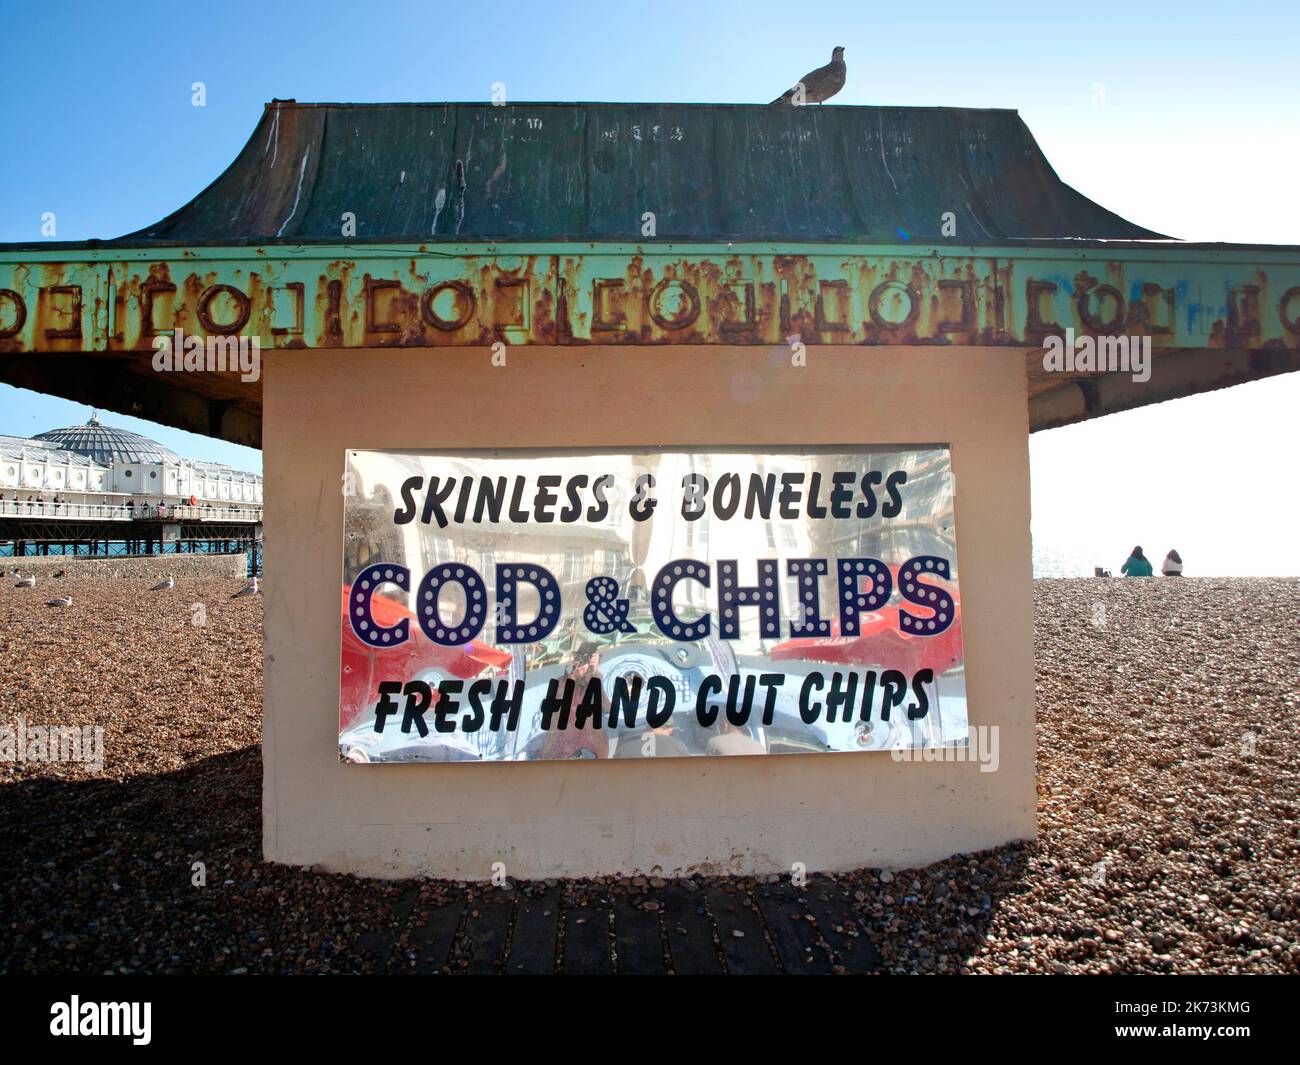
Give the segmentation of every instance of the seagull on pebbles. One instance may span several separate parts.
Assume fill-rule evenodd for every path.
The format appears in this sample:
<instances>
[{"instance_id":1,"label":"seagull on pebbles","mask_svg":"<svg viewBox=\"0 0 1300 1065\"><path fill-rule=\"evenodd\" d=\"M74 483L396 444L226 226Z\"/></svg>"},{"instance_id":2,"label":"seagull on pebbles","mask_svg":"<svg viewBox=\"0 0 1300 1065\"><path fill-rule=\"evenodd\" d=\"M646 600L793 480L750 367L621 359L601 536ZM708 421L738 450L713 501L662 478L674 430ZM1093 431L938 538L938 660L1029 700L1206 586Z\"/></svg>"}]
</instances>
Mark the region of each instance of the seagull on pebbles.
<instances>
[{"instance_id":1,"label":"seagull on pebbles","mask_svg":"<svg viewBox=\"0 0 1300 1065\"><path fill-rule=\"evenodd\" d=\"M231 596L231 598L237 598L249 595L259 594L258 581L255 575L251 581L238 591Z\"/></svg>"},{"instance_id":2,"label":"seagull on pebbles","mask_svg":"<svg viewBox=\"0 0 1300 1065\"><path fill-rule=\"evenodd\" d=\"M72 605L73 600L71 596L62 596L47 601L47 606L54 607L67 607Z\"/></svg>"},{"instance_id":3,"label":"seagull on pebbles","mask_svg":"<svg viewBox=\"0 0 1300 1065\"><path fill-rule=\"evenodd\" d=\"M34 574L26 577L18 577L15 583L15 588L28 588L35 587L36 583L36 578Z\"/></svg>"},{"instance_id":4,"label":"seagull on pebbles","mask_svg":"<svg viewBox=\"0 0 1300 1065\"><path fill-rule=\"evenodd\" d=\"M151 587L150 591L159 591L171 589L174 585L174 578L169 575L159 581Z\"/></svg>"}]
</instances>

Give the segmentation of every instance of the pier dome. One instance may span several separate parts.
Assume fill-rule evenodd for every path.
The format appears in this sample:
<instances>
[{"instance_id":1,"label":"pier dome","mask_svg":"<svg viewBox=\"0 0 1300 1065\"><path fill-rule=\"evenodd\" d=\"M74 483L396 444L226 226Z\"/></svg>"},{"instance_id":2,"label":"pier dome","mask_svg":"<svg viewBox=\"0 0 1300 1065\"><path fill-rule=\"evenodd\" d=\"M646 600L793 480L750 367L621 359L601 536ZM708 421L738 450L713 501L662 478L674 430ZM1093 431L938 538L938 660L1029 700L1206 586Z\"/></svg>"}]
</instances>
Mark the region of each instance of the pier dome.
<instances>
[{"instance_id":1,"label":"pier dome","mask_svg":"<svg viewBox=\"0 0 1300 1065\"><path fill-rule=\"evenodd\" d=\"M45 441L52 446L83 455L103 464L180 461L180 457L162 444L139 434L127 430L103 425L95 413L86 424L54 429L36 435L34 439Z\"/></svg>"}]
</instances>

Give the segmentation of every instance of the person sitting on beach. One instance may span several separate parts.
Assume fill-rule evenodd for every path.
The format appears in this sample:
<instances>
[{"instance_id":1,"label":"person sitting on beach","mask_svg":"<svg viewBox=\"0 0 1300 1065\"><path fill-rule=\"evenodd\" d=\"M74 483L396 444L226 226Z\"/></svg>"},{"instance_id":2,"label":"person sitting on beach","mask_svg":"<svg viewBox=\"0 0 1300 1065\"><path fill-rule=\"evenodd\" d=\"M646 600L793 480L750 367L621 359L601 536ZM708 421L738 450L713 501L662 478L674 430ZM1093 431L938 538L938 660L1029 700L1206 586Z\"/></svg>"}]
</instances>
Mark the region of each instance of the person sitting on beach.
<instances>
[{"instance_id":1,"label":"person sitting on beach","mask_svg":"<svg viewBox=\"0 0 1300 1065\"><path fill-rule=\"evenodd\" d=\"M1182 576L1183 565L1181 557L1175 549L1171 549L1168 553L1162 565L1162 574L1167 577L1178 576Z\"/></svg>"},{"instance_id":2,"label":"person sitting on beach","mask_svg":"<svg viewBox=\"0 0 1300 1065\"><path fill-rule=\"evenodd\" d=\"M1143 553L1141 546L1135 546L1121 569L1122 574L1131 577L1149 577L1153 575L1153 568L1150 562Z\"/></svg>"}]
</instances>

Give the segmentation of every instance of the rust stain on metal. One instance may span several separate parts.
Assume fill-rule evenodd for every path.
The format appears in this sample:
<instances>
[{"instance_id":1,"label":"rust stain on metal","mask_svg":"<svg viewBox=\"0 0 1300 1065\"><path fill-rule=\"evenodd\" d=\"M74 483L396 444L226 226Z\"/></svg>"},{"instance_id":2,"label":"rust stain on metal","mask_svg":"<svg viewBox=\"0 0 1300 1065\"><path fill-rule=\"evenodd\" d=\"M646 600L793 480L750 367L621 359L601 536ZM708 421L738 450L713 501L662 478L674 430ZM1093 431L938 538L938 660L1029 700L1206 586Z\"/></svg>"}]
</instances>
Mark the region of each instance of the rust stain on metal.
<instances>
[{"instance_id":1,"label":"rust stain on metal","mask_svg":"<svg viewBox=\"0 0 1300 1065\"><path fill-rule=\"evenodd\" d=\"M153 260L23 263L0 260L0 351L146 351L157 334L179 327L199 336L255 333L266 348L311 348L517 344L775 344L795 338L807 344L904 345L1040 345L1050 334L1149 335L1157 349L1191 347L1300 348L1300 265L1189 264L1097 258L959 254L681 254L649 248L619 253L595 250L556 255L487 248L457 256L430 256L408 250L350 258L298 256L277 260L273 248L204 259L180 249Z\"/></svg>"}]
</instances>

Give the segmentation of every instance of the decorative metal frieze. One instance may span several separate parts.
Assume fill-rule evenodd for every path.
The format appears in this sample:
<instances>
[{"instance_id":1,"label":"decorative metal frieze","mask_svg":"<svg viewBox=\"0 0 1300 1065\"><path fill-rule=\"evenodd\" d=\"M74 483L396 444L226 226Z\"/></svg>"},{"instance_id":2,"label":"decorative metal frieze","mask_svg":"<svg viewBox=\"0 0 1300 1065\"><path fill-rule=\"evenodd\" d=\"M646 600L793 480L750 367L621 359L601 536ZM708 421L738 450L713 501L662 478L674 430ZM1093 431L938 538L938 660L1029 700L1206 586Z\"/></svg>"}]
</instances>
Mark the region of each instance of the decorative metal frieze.
<instances>
[{"instance_id":1,"label":"decorative metal frieze","mask_svg":"<svg viewBox=\"0 0 1300 1065\"><path fill-rule=\"evenodd\" d=\"M1064 248L838 247L681 246L651 249L605 245L530 245L97 249L0 251L0 351L147 352L175 328L191 336L258 336L264 349L518 344L777 344L796 338L806 343L1002 345L1036 346L1052 334L1151 336L1153 347L1300 348L1300 256L1288 250L1187 248L1164 244Z\"/></svg>"}]
</instances>

